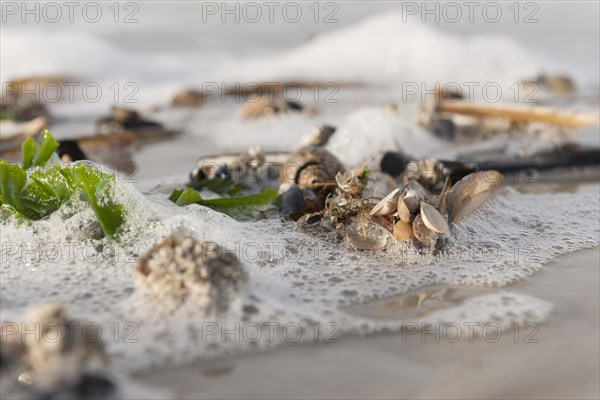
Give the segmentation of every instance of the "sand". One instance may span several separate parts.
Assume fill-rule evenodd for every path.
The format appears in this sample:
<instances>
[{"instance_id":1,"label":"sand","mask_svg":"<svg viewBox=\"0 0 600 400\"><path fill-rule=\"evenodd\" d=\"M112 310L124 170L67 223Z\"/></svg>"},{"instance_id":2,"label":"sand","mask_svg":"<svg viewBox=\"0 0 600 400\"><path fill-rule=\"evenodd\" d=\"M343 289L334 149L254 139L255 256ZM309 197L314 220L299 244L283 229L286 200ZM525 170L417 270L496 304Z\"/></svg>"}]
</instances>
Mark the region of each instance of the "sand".
<instances>
[{"instance_id":1,"label":"sand","mask_svg":"<svg viewBox=\"0 0 600 400\"><path fill-rule=\"evenodd\" d=\"M418 335L404 337L400 334L380 334L367 337L343 337L336 343L291 346L267 353L245 355L198 362L188 366L157 370L139 375L135 380L142 384L170 391L178 398L465 398L541 398L545 399L582 398L598 399L600 395L599 296L600 247L561 257L530 278L509 287L511 291L535 296L554 304L554 312L535 334L533 326L526 329L522 326L517 341L514 330L504 332L496 343L476 337L471 343L466 336L454 344L442 338L437 344L433 335L423 338Z\"/></svg>"}]
</instances>

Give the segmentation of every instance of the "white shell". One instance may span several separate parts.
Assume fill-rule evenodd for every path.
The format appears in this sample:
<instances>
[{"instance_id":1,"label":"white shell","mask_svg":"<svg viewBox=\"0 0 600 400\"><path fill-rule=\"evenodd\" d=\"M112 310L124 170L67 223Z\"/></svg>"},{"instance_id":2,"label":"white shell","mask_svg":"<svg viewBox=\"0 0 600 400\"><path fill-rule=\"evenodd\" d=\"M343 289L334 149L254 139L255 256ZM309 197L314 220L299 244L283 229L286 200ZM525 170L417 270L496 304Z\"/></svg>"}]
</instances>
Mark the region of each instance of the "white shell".
<instances>
[{"instance_id":1,"label":"white shell","mask_svg":"<svg viewBox=\"0 0 600 400\"><path fill-rule=\"evenodd\" d=\"M386 229L366 219L363 221L356 220L346 228L346 236L349 243L359 249L368 250L380 250L386 247L388 239L391 235Z\"/></svg>"},{"instance_id":2,"label":"white shell","mask_svg":"<svg viewBox=\"0 0 600 400\"><path fill-rule=\"evenodd\" d=\"M413 224L413 232L416 239L420 241L423 245L427 246L431 246L435 244L439 234L431 230L425 225L421 215L420 214L415 217Z\"/></svg>"},{"instance_id":3,"label":"white shell","mask_svg":"<svg viewBox=\"0 0 600 400\"><path fill-rule=\"evenodd\" d=\"M443 217L439 211L429 204L425 202L421 202L421 216L425 225L431 230L440 233L445 233L449 231L449 227L445 217Z\"/></svg>"},{"instance_id":4,"label":"white shell","mask_svg":"<svg viewBox=\"0 0 600 400\"><path fill-rule=\"evenodd\" d=\"M397 188L390 193L377 204L373 208L370 213L370 215L378 215L382 216L389 215L395 212L398 204L398 199L400 195L400 189Z\"/></svg>"}]
</instances>

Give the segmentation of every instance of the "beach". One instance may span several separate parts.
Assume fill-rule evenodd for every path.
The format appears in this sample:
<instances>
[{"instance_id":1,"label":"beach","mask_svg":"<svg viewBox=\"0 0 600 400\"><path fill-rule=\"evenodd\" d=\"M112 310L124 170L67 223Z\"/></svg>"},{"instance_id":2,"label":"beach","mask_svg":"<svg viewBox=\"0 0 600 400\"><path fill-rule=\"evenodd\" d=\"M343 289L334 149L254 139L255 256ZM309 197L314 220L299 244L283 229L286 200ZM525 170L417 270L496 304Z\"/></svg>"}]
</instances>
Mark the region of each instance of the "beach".
<instances>
[{"instance_id":1,"label":"beach","mask_svg":"<svg viewBox=\"0 0 600 400\"><path fill-rule=\"evenodd\" d=\"M420 398L456 398L491 399L495 398L594 399L599 395L599 307L599 247L560 257L531 278L507 287L512 291L534 295L554 303L554 309L551 315L528 340L524 337L533 333L533 327L516 338L514 330L503 331L503 336L494 343L478 337L470 343L466 330L464 339L452 344L442 337L437 344L435 334L419 335L380 334L363 337L343 337L336 343L290 346L271 352L210 360L178 368L140 374L135 380L146 385L171 390L177 398Z\"/></svg>"},{"instance_id":2,"label":"beach","mask_svg":"<svg viewBox=\"0 0 600 400\"><path fill-rule=\"evenodd\" d=\"M486 13L455 24L442 12L441 22L431 21L417 3L366 2L294 3L304 11L295 23L285 14L250 23L240 2L241 21L230 21L213 2L102 3L98 24L75 14L76 22L25 20L12 8L1 28L3 99L16 83L37 87L34 105L44 104L49 132L34 137L52 148L46 156L53 173L39 162L42 145L8 131L23 122L3 112L2 153L9 161L22 163L22 182L2 174L0 300L3 346L41 315L27 311L49 303L49 321L96 332L92 349L103 357L100 363L60 358L40 375L47 391L36 392L35 368L22 372L29 359L2 350L3 398L64 396L62 370L102 376L113 390L105 398L236 398L595 399L600 397L600 172L598 165L600 106L598 4L590 2L491 3L502 10L495 24ZM335 172L317 170L307 185L300 182L302 173L327 163L318 157L297 163L289 161L306 149L334 160ZM296 219L282 211L289 186L298 188L304 202ZM88 155L78 160L53 154L61 142L80 144ZM243 175L275 167L278 174L266 184ZM240 209L223 205L265 193L269 199ZM410 175L409 166L434 165L436 175ZM403 173L386 171L384 157L394 156ZM23 188L48 179L50 183L27 197ZM366 220L383 234L368 243ZM298 167L287 183L277 168ZM409 224L408 240L395 230L400 223ZM49 99L47 89L63 88L60 99ZM91 188L80 180L86 172L95 179ZM33 203L34 213L23 213L19 207ZM58 347L39 345L38 355ZM175 253L182 265L164 261Z\"/></svg>"}]
</instances>

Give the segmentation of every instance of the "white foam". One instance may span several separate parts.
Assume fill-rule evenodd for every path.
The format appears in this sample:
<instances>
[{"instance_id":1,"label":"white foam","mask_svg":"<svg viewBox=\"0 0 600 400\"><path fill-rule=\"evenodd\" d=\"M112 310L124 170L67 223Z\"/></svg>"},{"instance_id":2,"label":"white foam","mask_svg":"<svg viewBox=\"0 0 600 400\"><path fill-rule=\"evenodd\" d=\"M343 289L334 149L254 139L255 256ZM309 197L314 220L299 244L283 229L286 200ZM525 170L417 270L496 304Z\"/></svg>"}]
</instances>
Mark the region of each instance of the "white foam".
<instances>
[{"instance_id":1,"label":"white foam","mask_svg":"<svg viewBox=\"0 0 600 400\"><path fill-rule=\"evenodd\" d=\"M178 363L225 353L250 351L289 342L298 323L304 333L300 340L313 341L311 326L317 323L322 337L326 336L334 326L341 333L369 333L383 329L400 330L401 322L383 321L347 315L340 307L401 294L427 285L473 285L499 287L529 276L558 255L587 247L598 246L600 233L597 222L600 217L600 200L596 193L523 195L511 189L455 228L445 252L437 255L419 253L411 247L392 244L383 252L358 252L345 243L300 233L293 223L273 219L254 222L237 222L227 216L197 205L181 208L170 203L161 195L144 196L127 183L117 185L118 195L127 206L127 225L124 233L117 242L76 241L68 238L94 216L80 205L58 211L46 220L25 224L8 223L2 226L2 268L0 272L3 317L18 315L27 305L49 300L67 305L74 317L99 323L103 328L105 341L116 365L131 370L167 363ZM243 319L238 306L219 319L184 310L175 315L163 315L160 306L138 298L134 289L133 268L139 255L173 231L179 231L201 240L214 241L237 253L250 275L249 285L235 304L254 305L259 311ZM541 300L518 295L492 293L492 297L474 298L457 307L439 311L423 321L497 321L500 315L504 324L525 320L539 322L549 313L549 305ZM206 323L225 324L226 329L242 331L249 324L294 324L287 336L279 329L269 338L267 327L258 343L221 337L221 332L204 338L202 331ZM125 342L125 326L130 321L140 328L132 337L137 343ZM120 336L114 340L114 323L119 323ZM75 251L66 252L68 241ZM51 251L58 248L63 251L57 255ZM42 256L38 261L27 258Z\"/></svg>"},{"instance_id":2,"label":"white foam","mask_svg":"<svg viewBox=\"0 0 600 400\"><path fill-rule=\"evenodd\" d=\"M97 30L78 30L63 26L48 30L33 26L25 28L6 27L2 33L2 65L0 76L3 82L32 75L54 75L72 77L101 83L105 92L113 82L136 82L141 89L136 98L141 101L148 100L164 103L182 86L188 85L201 87L202 82L240 82L306 80L310 81L361 82L374 85L390 85L398 87L407 82L425 83L478 82L482 85L489 82L499 83L508 97L513 95L508 89L516 80L543 70L549 73L561 71L553 60L536 56L536 52L505 36L488 34L461 36L418 21L404 20L401 11L392 11L384 14L372 16L359 23L322 33L309 42L270 56L245 56L225 51L181 51L177 53L161 51L129 51L120 43L107 40L110 26ZM158 27L149 22L137 28L148 29L152 37ZM597 77L593 75L586 79L593 82Z\"/></svg>"},{"instance_id":3,"label":"white foam","mask_svg":"<svg viewBox=\"0 0 600 400\"><path fill-rule=\"evenodd\" d=\"M398 150L415 157L430 157L448 147L448 143L438 139L415 123L407 119L391 115L380 108L367 108L350 114L328 144L327 148L339 157L343 158L345 163L350 166L357 166L365 162L368 157L373 156L380 152Z\"/></svg>"},{"instance_id":4,"label":"white foam","mask_svg":"<svg viewBox=\"0 0 600 400\"><path fill-rule=\"evenodd\" d=\"M513 83L523 74L538 70L541 63L527 50L514 41L500 35L474 35L466 38L440 30L416 20L405 20L401 12L393 11L380 15L372 16L357 24L334 31L321 34L308 43L279 56L250 60L240 66L222 71L223 76L236 80L249 81L275 79L316 79L324 81L360 82L399 85L403 82L484 82Z\"/></svg>"}]
</instances>

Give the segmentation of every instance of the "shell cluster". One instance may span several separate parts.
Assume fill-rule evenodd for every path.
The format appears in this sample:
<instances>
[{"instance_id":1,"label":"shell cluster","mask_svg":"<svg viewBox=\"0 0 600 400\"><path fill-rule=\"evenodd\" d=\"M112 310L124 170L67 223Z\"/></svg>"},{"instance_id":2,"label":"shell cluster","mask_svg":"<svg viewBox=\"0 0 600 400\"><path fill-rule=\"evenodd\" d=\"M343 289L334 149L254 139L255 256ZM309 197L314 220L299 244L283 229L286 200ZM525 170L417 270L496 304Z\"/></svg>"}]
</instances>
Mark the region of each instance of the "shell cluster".
<instances>
[{"instance_id":1,"label":"shell cluster","mask_svg":"<svg viewBox=\"0 0 600 400\"><path fill-rule=\"evenodd\" d=\"M450 188L450 178L446 177L445 183L438 195L434 194L421 184L423 180L431 187L436 187L437 183L432 179L422 177L420 181L410 180L406 185L402 185L392 191L375 205L370 211L369 216L370 221L380 227L380 232L373 234L381 236L381 232L388 230L397 241L415 241L426 247L431 247L436 245L441 236L449 232L451 223L456 223L474 211L489 199L503 183L503 176L496 171L489 170L472 173L464 177ZM366 230L361 241L352 234L348 236L349 242L357 247L365 249L372 249L367 240Z\"/></svg>"},{"instance_id":2,"label":"shell cluster","mask_svg":"<svg viewBox=\"0 0 600 400\"><path fill-rule=\"evenodd\" d=\"M0 353L0 398L50 399L57 398L101 399L114 397L116 387L109 376L107 358L102 344L88 324L70 319L64 308L54 304L39 304L30 308L26 314L24 323L4 324Z\"/></svg>"},{"instance_id":3,"label":"shell cluster","mask_svg":"<svg viewBox=\"0 0 600 400\"><path fill-rule=\"evenodd\" d=\"M343 200L335 200L331 203L339 205L354 204L351 208L364 207L361 211L351 210L350 214L359 217L347 222L345 231L348 242L359 249L372 250L384 248L387 244L387 240L392 236L399 241L415 241L424 246L434 246L441 235L450 231L444 202L440 193L447 193L449 182L449 171L442 163L432 159L409 162L400 178L400 185L389 176L387 180L377 179L378 173L369 173L369 179L360 179L361 171L365 171L366 166L343 179L339 174L337 181ZM378 181L375 189L394 187L387 195L373 206L372 200L374 191L371 185Z\"/></svg>"},{"instance_id":4,"label":"shell cluster","mask_svg":"<svg viewBox=\"0 0 600 400\"><path fill-rule=\"evenodd\" d=\"M369 159L360 169L346 171L337 158L320 146L310 145L302 148L291 155L280 174L282 198L280 213L283 217L296 220L300 229L305 231L319 228L344 234L349 243L358 249L375 250L384 248L391 237L399 241L411 242L423 247L439 247L441 238L450 231L450 224L458 221L481 206L503 182L501 174L495 171L473 172L467 168L457 169L456 163L448 165L433 159L425 159L407 162L397 181L387 174L368 170ZM374 193L385 192L393 188L385 197L374 204ZM453 179L460 179L453 187Z\"/></svg>"},{"instance_id":5,"label":"shell cluster","mask_svg":"<svg viewBox=\"0 0 600 400\"><path fill-rule=\"evenodd\" d=\"M237 295L247 279L247 275L236 255L211 242L202 242L178 233L175 233L165 239L141 257L135 269L136 281L139 290L153 301L159 302L169 308L175 308L187 304L201 310L206 314L226 311L229 307L232 300Z\"/></svg>"},{"instance_id":6,"label":"shell cluster","mask_svg":"<svg viewBox=\"0 0 600 400\"><path fill-rule=\"evenodd\" d=\"M410 241L415 239L427 247L435 244L439 236L449 231L449 227L446 210L440 208L440 196L434 196L417 181L413 180L407 184L395 189L374 206L370 212L370 216L386 219L391 223L386 226L393 226L392 232L397 241Z\"/></svg>"}]
</instances>

